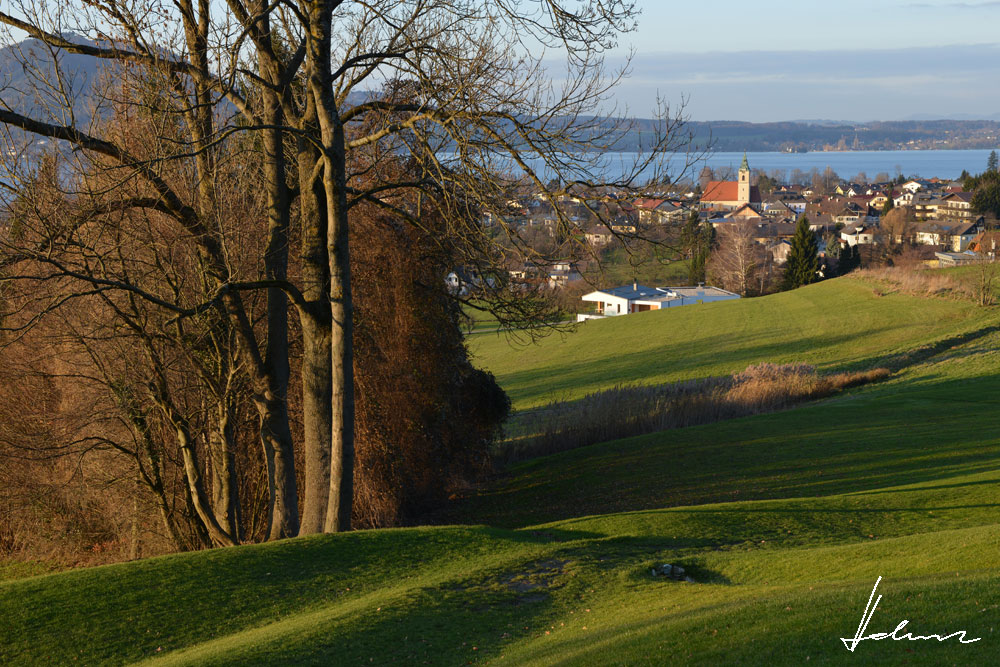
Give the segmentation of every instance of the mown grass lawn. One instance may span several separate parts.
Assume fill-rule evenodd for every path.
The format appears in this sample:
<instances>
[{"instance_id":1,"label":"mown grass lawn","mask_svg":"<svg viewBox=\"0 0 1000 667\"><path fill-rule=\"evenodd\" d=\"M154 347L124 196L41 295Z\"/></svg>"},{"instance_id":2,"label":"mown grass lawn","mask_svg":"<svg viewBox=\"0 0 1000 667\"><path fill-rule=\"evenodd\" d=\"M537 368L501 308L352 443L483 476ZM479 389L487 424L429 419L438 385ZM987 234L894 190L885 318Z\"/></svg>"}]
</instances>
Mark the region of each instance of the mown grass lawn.
<instances>
[{"instance_id":1,"label":"mown grass lawn","mask_svg":"<svg viewBox=\"0 0 1000 667\"><path fill-rule=\"evenodd\" d=\"M623 514L508 531L481 527L447 527L365 532L156 559L141 563L50 575L0 585L0 607L6 614L0 634L0 659L6 664L123 663L147 659L168 664L459 664L503 661L515 664L736 664L820 662L845 665L847 656L863 664L907 659L918 664L988 664L995 654L1000 607L997 560L1000 532L995 523L995 475L952 479L946 484L827 498L737 503ZM891 631L903 617L924 633L964 630L985 640L973 645L865 643L850 657L838 639L852 636L872 587L881 575L884 599L869 632ZM685 566L697 584L652 577L649 568L664 561Z\"/></svg>"},{"instance_id":2,"label":"mown grass lawn","mask_svg":"<svg viewBox=\"0 0 1000 667\"><path fill-rule=\"evenodd\" d=\"M1000 651L1000 404L1000 335L993 333L910 366L892 380L788 411L601 444L522 464L480 495L456 506L448 517L459 525L357 532L158 558L127 564L0 582L0 664L337 664L649 664L842 664L991 665ZM900 311L909 328L862 304L858 321L871 323L863 336L784 358L842 368L988 324L998 311L966 309L961 303L915 300L942 314L936 330ZM876 580L883 599L867 633L890 632L905 618L914 634L947 634L962 629L981 641L865 641L850 654L839 639L853 636ZM684 566L694 583L654 577L650 568L665 562ZM720 367L754 361L752 345L732 345ZM794 351L814 334L786 322L780 330ZM747 322L733 322L733 329L750 330ZM816 317L824 310L803 304Z\"/></svg>"},{"instance_id":3,"label":"mown grass lawn","mask_svg":"<svg viewBox=\"0 0 1000 667\"><path fill-rule=\"evenodd\" d=\"M476 362L493 373L510 396L516 409L525 409L556 400L569 400L620 384L652 384L734 373L760 361L809 363L825 370L860 368L876 364L884 357L947 336L979 328L994 315L965 301L923 298L897 294L878 296L870 284L848 278L827 281L800 289L759 298L682 307L586 322L574 333L550 336L535 345L517 346L502 335L479 335L468 340Z\"/></svg>"},{"instance_id":4,"label":"mown grass lawn","mask_svg":"<svg viewBox=\"0 0 1000 667\"><path fill-rule=\"evenodd\" d=\"M1000 367L1000 337L994 334L903 372L890 381L792 410L603 443L516 465L486 491L468 501L450 517L505 526L521 526L568 517L732 500L816 496L874 489L991 471L1000 467L1000 387L995 373Z\"/></svg>"}]
</instances>

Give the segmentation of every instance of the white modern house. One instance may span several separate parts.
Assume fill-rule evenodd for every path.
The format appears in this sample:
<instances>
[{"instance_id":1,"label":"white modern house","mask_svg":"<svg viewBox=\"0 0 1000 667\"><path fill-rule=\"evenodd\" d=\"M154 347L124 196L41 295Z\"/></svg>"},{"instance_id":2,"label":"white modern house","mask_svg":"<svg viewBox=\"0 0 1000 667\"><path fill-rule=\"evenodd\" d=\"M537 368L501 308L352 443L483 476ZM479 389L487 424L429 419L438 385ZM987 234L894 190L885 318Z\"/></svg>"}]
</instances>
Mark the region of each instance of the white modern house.
<instances>
[{"instance_id":1,"label":"white modern house","mask_svg":"<svg viewBox=\"0 0 1000 667\"><path fill-rule=\"evenodd\" d=\"M719 288L701 285L694 287L672 287L654 288L633 283L633 285L591 292L580 298L585 302L596 303L596 314L578 314L577 321L582 321L626 314L709 302L739 299L739 295Z\"/></svg>"},{"instance_id":2,"label":"white modern house","mask_svg":"<svg viewBox=\"0 0 1000 667\"><path fill-rule=\"evenodd\" d=\"M841 232L841 239L847 242L849 246L862 245L868 245L875 244L875 228L871 226L856 226L844 228Z\"/></svg>"}]
</instances>

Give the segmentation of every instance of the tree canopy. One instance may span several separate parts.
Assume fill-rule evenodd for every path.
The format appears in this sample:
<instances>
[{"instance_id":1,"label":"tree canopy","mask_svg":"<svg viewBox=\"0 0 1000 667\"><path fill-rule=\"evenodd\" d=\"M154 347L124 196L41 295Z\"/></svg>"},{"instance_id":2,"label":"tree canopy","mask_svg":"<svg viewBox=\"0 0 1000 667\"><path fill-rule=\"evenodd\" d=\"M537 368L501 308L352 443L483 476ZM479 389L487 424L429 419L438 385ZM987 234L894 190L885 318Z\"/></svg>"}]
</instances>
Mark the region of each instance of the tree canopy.
<instances>
[{"instance_id":1,"label":"tree canopy","mask_svg":"<svg viewBox=\"0 0 1000 667\"><path fill-rule=\"evenodd\" d=\"M582 206L611 229L606 200L641 192L640 174L651 182L665 182L663 152L685 145L681 111L658 105L645 152L628 168L609 174L606 153L632 125L620 116L603 114L624 71L605 68L605 53L637 23L637 9L627 0L496 0L485 4L456 0L265 2L258 0L80 3L61 7L25 0L0 11L11 52L20 55L25 76L3 90L0 117L11 145L4 155L18 198L30 192L30 159L39 136L59 142L63 162L31 231L5 239L3 280L60 287L45 302L5 313L9 338L82 298L104 298L108 324L141 342L134 358L154 380L117 399L120 410L141 432L145 411L163 416L183 455L188 484L181 490L217 545L241 540L217 494L229 458L248 431L260 440L260 478L267 480L266 538L350 529L355 511L355 321L352 233L372 208L448 247L448 262L477 287L472 304L490 309L501 322L545 324L553 312L538 284L513 278L507 264L512 255L544 265L553 260L525 243L509 202L528 187L554 202L585 192ZM210 388L197 421L179 404L181 374L171 372L173 360L190 357ZM79 79L71 67L81 56L101 63L85 118L73 93ZM562 53L566 72L554 83L541 54ZM556 226L568 237L574 220L555 206ZM127 233L122 215L147 224L146 236ZM42 46L32 52L16 42L25 33ZM290 395L302 400L299 418L290 414ZM233 415L254 414L253 429ZM542 330L534 325L520 330L529 337Z\"/></svg>"}]
</instances>

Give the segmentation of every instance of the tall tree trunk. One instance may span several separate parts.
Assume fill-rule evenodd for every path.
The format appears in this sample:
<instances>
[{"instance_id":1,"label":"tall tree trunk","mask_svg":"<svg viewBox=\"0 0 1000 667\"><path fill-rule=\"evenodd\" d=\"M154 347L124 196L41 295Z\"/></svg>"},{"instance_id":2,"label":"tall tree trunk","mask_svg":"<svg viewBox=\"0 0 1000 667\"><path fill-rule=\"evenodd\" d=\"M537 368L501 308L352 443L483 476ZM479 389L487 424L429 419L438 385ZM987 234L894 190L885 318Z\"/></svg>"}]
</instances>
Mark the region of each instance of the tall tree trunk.
<instances>
[{"instance_id":1,"label":"tall tree trunk","mask_svg":"<svg viewBox=\"0 0 1000 667\"><path fill-rule=\"evenodd\" d=\"M348 212L346 192L346 156L344 130L340 120L332 88L331 43L332 12L339 3L334 0L320 0L310 5L307 56L310 74L309 89L315 105L323 153L323 185L327 211L327 246L330 279L329 294L331 313L331 407L330 491L325 522L326 532L350 530L353 504L354 432L353 329L353 310L350 275L350 259L348 241Z\"/></svg>"},{"instance_id":2,"label":"tall tree trunk","mask_svg":"<svg viewBox=\"0 0 1000 667\"><path fill-rule=\"evenodd\" d=\"M194 443L186 426L173 415L171 409L165 407L168 417L174 422L178 444L182 454L183 465L190 500L194 510L201 524L211 538L213 544L220 546L235 546L235 539L218 522L213 512L207 495L205 491Z\"/></svg>"},{"instance_id":3,"label":"tall tree trunk","mask_svg":"<svg viewBox=\"0 0 1000 667\"><path fill-rule=\"evenodd\" d=\"M321 183L314 174L321 155L310 142L300 139L298 146L298 161L302 239L302 292L307 305L299 310L303 340L301 375L303 396L303 443L305 470L301 534L324 532L330 489L331 416L332 412L331 379L331 320L329 295L329 265L327 252L325 195ZM315 114L308 114L309 123L315 123Z\"/></svg>"},{"instance_id":4,"label":"tall tree trunk","mask_svg":"<svg viewBox=\"0 0 1000 667\"><path fill-rule=\"evenodd\" d=\"M271 462L273 467L272 518L268 539L277 539L296 536L299 531L299 520L293 444L289 423L287 398L289 385L288 300L284 291L276 286L267 289L267 339L264 361L269 384L262 418L261 433L265 448L272 447ZM265 254L265 275L270 280L283 280L287 279L289 211L282 132L275 128L264 132L265 171L268 205L268 242ZM279 127L283 121L278 99L275 94L267 92L265 96L267 122L274 128Z\"/></svg>"},{"instance_id":5,"label":"tall tree trunk","mask_svg":"<svg viewBox=\"0 0 1000 667\"><path fill-rule=\"evenodd\" d=\"M230 396L223 396L219 400L216 432L210 436L212 475L212 494L213 510L221 526L238 542L242 541L241 528L241 515L234 453L235 447L234 407Z\"/></svg>"},{"instance_id":6,"label":"tall tree trunk","mask_svg":"<svg viewBox=\"0 0 1000 667\"><path fill-rule=\"evenodd\" d=\"M355 415L353 353L353 307L351 285L345 174L343 160L344 141L342 129L338 124L335 130L334 153L341 158L337 160L328 158L326 162L328 173L324 176L330 212L328 218L328 247L330 268L331 340L331 385L332 389L330 493L326 521L326 532L350 530L353 505L354 445L354 419Z\"/></svg>"}]
</instances>

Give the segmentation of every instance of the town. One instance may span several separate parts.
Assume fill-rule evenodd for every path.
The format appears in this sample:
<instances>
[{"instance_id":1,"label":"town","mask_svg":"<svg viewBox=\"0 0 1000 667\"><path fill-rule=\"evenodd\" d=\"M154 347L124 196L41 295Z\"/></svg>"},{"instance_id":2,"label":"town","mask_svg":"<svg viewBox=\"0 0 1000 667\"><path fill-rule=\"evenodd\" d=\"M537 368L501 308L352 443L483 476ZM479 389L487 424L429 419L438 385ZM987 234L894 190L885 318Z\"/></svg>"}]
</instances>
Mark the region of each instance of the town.
<instances>
[{"instance_id":1,"label":"town","mask_svg":"<svg viewBox=\"0 0 1000 667\"><path fill-rule=\"evenodd\" d=\"M986 195L975 201L977 187L987 191L996 184L995 152L982 177L971 177L966 171L960 179L890 177L883 173L870 180L863 172L846 181L830 169L794 175L796 183L779 174L752 169L746 154L733 179L703 167L697 181L643 198L619 199L613 190L589 191L569 187L558 199L544 193L526 192L511 202L503 223L515 227L526 241L527 253L513 254L510 270L513 281L545 284L554 291L571 292L580 309L595 301L597 308L577 316L581 320L705 300L693 297L693 289L708 283L716 299L778 292L799 219L804 219L815 236L819 262L816 279L835 277L856 268L913 264L941 267L969 264L994 255L1000 222ZM650 268L635 264L609 278L605 273L625 249L630 258L645 254L651 266L683 263L684 273L660 273L691 289L686 301L677 297L679 287L640 285ZM613 290L636 293L638 301L605 309L612 301L595 295L612 295ZM739 271L726 270L724 255L741 254ZM498 224L494 216L486 215L484 225ZM597 265L605 274L591 270Z\"/></svg>"}]
</instances>

